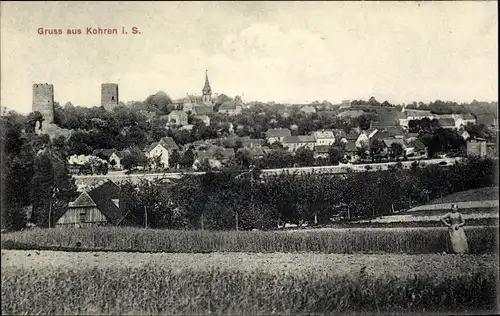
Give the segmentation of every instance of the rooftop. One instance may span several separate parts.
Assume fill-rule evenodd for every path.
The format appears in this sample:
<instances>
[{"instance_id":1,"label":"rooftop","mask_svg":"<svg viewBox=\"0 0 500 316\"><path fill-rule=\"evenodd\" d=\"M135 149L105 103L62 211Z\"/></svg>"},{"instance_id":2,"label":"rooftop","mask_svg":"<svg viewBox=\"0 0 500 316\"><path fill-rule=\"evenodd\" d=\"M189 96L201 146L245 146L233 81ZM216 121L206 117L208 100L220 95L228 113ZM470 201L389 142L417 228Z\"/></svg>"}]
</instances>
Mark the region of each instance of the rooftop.
<instances>
[{"instance_id":1,"label":"rooftop","mask_svg":"<svg viewBox=\"0 0 500 316\"><path fill-rule=\"evenodd\" d=\"M284 143L306 143L315 142L315 138L313 136L305 135L299 135L297 136L285 136L283 142Z\"/></svg>"},{"instance_id":2,"label":"rooftop","mask_svg":"<svg viewBox=\"0 0 500 316\"><path fill-rule=\"evenodd\" d=\"M287 128L278 128L274 129L270 129L266 131L266 137L282 137L291 136L291 131Z\"/></svg>"}]
</instances>

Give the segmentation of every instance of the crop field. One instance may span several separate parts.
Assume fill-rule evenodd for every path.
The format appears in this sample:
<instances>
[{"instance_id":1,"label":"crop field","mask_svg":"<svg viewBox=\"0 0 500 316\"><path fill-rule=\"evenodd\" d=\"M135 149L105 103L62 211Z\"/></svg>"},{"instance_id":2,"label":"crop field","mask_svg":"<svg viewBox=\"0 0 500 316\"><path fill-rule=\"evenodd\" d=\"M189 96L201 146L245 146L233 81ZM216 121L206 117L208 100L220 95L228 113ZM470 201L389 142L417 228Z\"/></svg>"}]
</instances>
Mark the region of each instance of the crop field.
<instances>
[{"instance_id":1,"label":"crop field","mask_svg":"<svg viewBox=\"0 0 500 316\"><path fill-rule=\"evenodd\" d=\"M70 228L38 229L2 234L2 249L72 250L83 251L87 250L149 252L190 253L225 252L310 252L347 254L352 253L400 253L413 254L449 252L448 233L445 227L413 228L360 228L344 229L304 230L299 233L292 231L191 231L158 230L124 227L108 227L104 228L90 228L74 229ZM495 253L498 248L498 227L464 227L472 253Z\"/></svg>"},{"instance_id":2,"label":"crop field","mask_svg":"<svg viewBox=\"0 0 500 316\"><path fill-rule=\"evenodd\" d=\"M127 253L91 253L2 250L2 314L182 314L186 315L201 314L223 315L246 314L328 314L341 312L380 313L426 313L439 312L444 313L469 311L474 314L496 312L498 255L443 255L439 254L417 255L392 254L380 255L358 255L299 253L272 253L153 254Z\"/></svg>"},{"instance_id":3,"label":"crop field","mask_svg":"<svg viewBox=\"0 0 500 316\"><path fill-rule=\"evenodd\" d=\"M472 254L459 255L449 254L447 229L441 227L324 229L287 231L179 231L113 227L73 229L38 229L2 234L1 276L2 282L2 314L108 314L227 315L242 314L261 315L282 314L385 313L467 313L471 314L496 313L498 306L498 227L469 227L466 231Z\"/></svg>"}]
</instances>

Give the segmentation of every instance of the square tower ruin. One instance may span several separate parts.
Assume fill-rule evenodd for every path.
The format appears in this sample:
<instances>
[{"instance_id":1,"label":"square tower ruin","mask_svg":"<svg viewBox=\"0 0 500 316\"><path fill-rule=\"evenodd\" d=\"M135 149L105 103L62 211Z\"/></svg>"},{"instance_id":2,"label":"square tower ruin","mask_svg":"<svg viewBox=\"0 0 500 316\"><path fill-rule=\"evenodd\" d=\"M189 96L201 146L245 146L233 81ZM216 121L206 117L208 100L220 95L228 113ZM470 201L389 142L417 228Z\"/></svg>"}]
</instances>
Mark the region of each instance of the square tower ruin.
<instances>
[{"instance_id":1,"label":"square tower ruin","mask_svg":"<svg viewBox=\"0 0 500 316\"><path fill-rule=\"evenodd\" d=\"M44 83L42 84L33 84L33 92L32 111L39 111L43 116L44 122L49 124L54 122L54 89L53 84Z\"/></svg>"},{"instance_id":2,"label":"square tower ruin","mask_svg":"<svg viewBox=\"0 0 500 316\"><path fill-rule=\"evenodd\" d=\"M101 106L103 106L107 111L111 111L114 107L118 106L119 101L118 94L118 84L110 83L103 83L101 87Z\"/></svg>"}]
</instances>

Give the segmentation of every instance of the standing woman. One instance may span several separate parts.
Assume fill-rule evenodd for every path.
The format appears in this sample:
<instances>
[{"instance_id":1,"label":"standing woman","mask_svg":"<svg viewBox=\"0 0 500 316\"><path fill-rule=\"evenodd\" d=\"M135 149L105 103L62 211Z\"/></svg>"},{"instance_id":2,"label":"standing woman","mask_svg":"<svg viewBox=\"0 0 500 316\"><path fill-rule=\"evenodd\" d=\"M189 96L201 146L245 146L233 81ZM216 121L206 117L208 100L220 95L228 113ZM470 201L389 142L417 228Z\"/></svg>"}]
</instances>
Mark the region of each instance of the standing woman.
<instances>
[{"instance_id":1,"label":"standing woman","mask_svg":"<svg viewBox=\"0 0 500 316\"><path fill-rule=\"evenodd\" d=\"M450 239L452 253L468 253L469 249L466 235L463 226L466 224L462 216L458 211L458 205L452 204L451 208L451 212L442 217L441 220L448 228Z\"/></svg>"}]
</instances>

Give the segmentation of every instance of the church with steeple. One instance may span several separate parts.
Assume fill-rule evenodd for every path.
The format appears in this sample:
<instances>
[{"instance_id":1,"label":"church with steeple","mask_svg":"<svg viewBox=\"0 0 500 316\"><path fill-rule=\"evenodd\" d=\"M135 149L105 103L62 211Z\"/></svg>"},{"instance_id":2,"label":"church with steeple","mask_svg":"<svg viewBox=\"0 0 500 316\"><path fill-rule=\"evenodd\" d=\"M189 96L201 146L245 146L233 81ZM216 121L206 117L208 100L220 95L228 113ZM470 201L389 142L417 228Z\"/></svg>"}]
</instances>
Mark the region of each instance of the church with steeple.
<instances>
[{"instance_id":1,"label":"church with steeple","mask_svg":"<svg viewBox=\"0 0 500 316\"><path fill-rule=\"evenodd\" d=\"M205 116L214 112L214 103L217 98L217 94L213 93L210 84L208 76L208 69L205 72L205 81L204 85L202 89L202 95L193 95L187 94L184 99L176 100L175 99L174 104L179 104L178 109L188 113L191 113L197 115Z\"/></svg>"},{"instance_id":2,"label":"church with steeple","mask_svg":"<svg viewBox=\"0 0 500 316\"><path fill-rule=\"evenodd\" d=\"M206 70L205 84L202 90L202 103L205 105L211 105L213 104L212 99L212 92L209 81L208 76L208 70Z\"/></svg>"}]
</instances>

